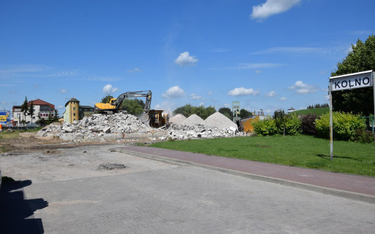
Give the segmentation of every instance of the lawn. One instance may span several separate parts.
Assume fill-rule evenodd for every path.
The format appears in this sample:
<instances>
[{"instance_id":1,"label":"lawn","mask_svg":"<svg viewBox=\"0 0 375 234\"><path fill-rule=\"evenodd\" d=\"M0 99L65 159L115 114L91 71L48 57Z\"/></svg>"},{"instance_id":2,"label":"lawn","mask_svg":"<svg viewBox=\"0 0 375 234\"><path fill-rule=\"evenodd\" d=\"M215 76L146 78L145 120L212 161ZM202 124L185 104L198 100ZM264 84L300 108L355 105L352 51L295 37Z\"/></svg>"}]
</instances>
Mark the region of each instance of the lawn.
<instances>
[{"instance_id":1,"label":"lawn","mask_svg":"<svg viewBox=\"0 0 375 234\"><path fill-rule=\"evenodd\" d=\"M334 141L334 159L330 162L330 155L329 140L317 138L311 136L300 135L296 136L247 137L231 138L223 138L203 140L171 141L156 143L150 146L155 147L199 153L249 160L301 167L311 168L330 171L362 175L366 175L375 177L375 144L365 144L353 142Z\"/></svg>"},{"instance_id":2,"label":"lawn","mask_svg":"<svg viewBox=\"0 0 375 234\"><path fill-rule=\"evenodd\" d=\"M320 116L324 114L328 114L329 113L329 109L328 107L326 108L321 108L309 109L299 110L292 113L296 113L297 115L301 115L314 114L314 113L318 116Z\"/></svg>"}]
</instances>

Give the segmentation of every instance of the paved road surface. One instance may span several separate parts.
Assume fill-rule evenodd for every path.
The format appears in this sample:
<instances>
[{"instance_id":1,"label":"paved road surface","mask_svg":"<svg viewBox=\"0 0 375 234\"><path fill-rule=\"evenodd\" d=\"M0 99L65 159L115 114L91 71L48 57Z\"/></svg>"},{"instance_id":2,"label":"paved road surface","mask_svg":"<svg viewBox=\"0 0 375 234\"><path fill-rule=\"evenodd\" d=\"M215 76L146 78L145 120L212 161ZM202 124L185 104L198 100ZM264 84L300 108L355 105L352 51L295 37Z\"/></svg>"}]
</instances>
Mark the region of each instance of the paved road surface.
<instances>
[{"instance_id":1,"label":"paved road surface","mask_svg":"<svg viewBox=\"0 0 375 234\"><path fill-rule=\"evenodd\" d=\"M350 233L375 233L375 205L284 186L191 166L167 164L163 165L159 162L150 161L148 170L135 170L131 173L125 173L47 182L36 182L28 181L10 186L5 186L2 192L2 200L3 204L0 208L0 233L7 233L3 230L29 230L21 233L188 233ZM111 154L121 155L125 161L138 160L134 156L113 152ZM108 148L101 150L97 148L96 152L105 155ZM19 205L16 210L11 208L11 202ZM26 198L22 197L22 190Z\"/></svg>"}]
</instances>

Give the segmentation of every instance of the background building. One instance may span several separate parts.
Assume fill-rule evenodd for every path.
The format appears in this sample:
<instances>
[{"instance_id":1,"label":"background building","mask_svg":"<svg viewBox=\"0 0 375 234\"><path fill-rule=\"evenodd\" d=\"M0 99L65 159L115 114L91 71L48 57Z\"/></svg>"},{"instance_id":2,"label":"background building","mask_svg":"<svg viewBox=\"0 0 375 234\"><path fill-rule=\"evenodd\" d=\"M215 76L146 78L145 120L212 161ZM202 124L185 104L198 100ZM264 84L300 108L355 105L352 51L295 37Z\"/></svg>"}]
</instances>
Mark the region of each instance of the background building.
<instances>
[{"instance_id":1,"label":"background building","mask_svg":"<svg viewBox=\"0 0 375 234\"><path fill-rule=\"evenodd\" d=\"M20 126L22 122L27 123L36 123L37 120L42 119L47 119L56 117L55 116L55 106L52 104L40 99L35 99L37 100L32 100L28 102L28 106L29 108L32 102L34 106L33 111L34 112L32 116L21 111L21 106L13 106L12 110L12 114L13 120L16 125Z\"/></svg>"},{"instance_id":2,"label":"background building","mask_svg":"<svg viewBox=\"0 0 375 234\"><path fill-rule=\"evenodd\" d=\"M65 104L65 110L63 116L65 124L66 123L71 123L76 120L79 120L79 100L73 97Z\"/></svg>"}]
</instances>

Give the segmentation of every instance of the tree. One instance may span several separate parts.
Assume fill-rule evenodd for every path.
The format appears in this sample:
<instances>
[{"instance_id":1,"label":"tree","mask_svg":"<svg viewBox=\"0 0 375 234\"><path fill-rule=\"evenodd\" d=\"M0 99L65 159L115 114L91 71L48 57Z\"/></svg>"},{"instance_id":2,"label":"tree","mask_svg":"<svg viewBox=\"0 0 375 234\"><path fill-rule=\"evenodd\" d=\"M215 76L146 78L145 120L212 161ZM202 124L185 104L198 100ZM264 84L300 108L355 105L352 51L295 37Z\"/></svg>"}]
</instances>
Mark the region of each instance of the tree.
<instances>
[{"instance_id":1,"label":"tree","mask_svg":"<svg viewBox=\"0 0 375 234\"><path fill-rule=\"evenodd\" d=\"M25 99L21 107L21 112L23 112L25 116L25 120L22 121L24 121L23 123L27 122L26 121L26 116L28 112L29 108L28 110L28 101L26 96L25 95Z\"/></svg>"},{"instance_id":2,"label":"tree","mask_svg":"<svg viewBox=\"0 0 375 234\"><path fill-rule=\"evenodd\" d=\"M34 105L32 101L31 102L31 103L29 107L28 113L30 114L30 123L32 123L32 121L34 113Z\"/></svg>"},{"instance_id":3,"label":"tree","mask_svg":"<svg viewBox=\"0 0 375 234\"><path fill-rule=\"evenodd\" d=\"M205 119L212 114L216 112L216 110L214 107L210 106L205 108L206 107L202 106L195 107L190 104L185 104L187 105L178 108L173 111L174 115L179 114L181 114L185 116L185 117L189 117L190 115L195 114L202 118L203 119Z\"/></svg>"},{"instance_id":4,"label":"tree","mask_svg":"<svg viewBox=\"0 0 375 234\"><path fill-rule=\"evenodd\" d=\"M114 96L108 95L107 95L101 99L101 103L109 103L110 101L113 97Z\"/></svg>"},{"instance_id":5,"label":"tree","mask_svg":"<svg viewBox=\"0 0 375 234\"><path fill-rule=\"evenodd\" d=\"M355 45L352 45L352 50L346 57L343 61L338 63L335 71L331 73L331 76L335 76L369 70L375 70L375 35L370 35L364 44L359 38ZM363 88L350 90L338 91L332 92L333 100L333 107L335 111L352 112L356 114L358 113L363 114L367 116L372 113L374 113L373 106L374 108L373 91L373 87L369 88Z\"/></svg>"},{"instance_id":6,"label":"tree","mask_svg":"<svg viewBox=\"0 0 375 234\"><path fill-rule=\"evenodd\" d=\"M130 114L137 116L143 113L144 109L144 105L145 105L143 101L139 99L125 99L122 104L122 105L121 109L125 110Z\"/></svg>"},{"instance_id":7,"label":"tree","mask_svg":"<svg viewBox=\"0 0 375 234\"><path fill-rule=\"evenodd\" d=\"M239 116L241 119L248 118L252 117L254 115L249 111L246 110L246 109L242 109L240 110L240 114Z\"/></svg>"},{"instance_id":8,"label":"tree","mask_svg":"<svg viewBox=\"0 0 375 234\"><path fill-rule=\"evenodd\" d=\"M220 108L219 111L220 113L224 115L231 120L233 119L233 114L230 108L226 107L222 107L224 108Z\"/></svg>"},{"instance_id":9,"label":"tree","mask_svg":"<svg viewBox=\"0 0 375 234\"><path fill-rule=\"evenodd\" d=\"M274 112L274 117L277 129L283 129L283 136L285 136L285 127L286 129L285 122L285 113L284 111L279 109Z\"/></svg>"},{"instance_id":10,"label":"tree","mask_svg":"<svg viewBox=\"0 0 375 234\"><path fill-rule=\"evenodd\" d=\"M57 109L55 109L54 112L54 116L53 121L58 121L59 117L59 114Z\"/></svg>"}]
</instances>

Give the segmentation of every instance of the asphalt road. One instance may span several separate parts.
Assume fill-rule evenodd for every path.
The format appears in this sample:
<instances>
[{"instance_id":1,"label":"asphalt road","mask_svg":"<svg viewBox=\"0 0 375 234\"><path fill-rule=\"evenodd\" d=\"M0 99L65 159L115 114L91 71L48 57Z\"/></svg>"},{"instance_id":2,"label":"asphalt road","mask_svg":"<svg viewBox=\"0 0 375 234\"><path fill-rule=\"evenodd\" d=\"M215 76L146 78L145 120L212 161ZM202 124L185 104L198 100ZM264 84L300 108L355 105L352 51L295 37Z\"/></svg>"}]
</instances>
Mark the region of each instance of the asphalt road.
<instances>
[{"instance_id":1,"label":"asphalt road","mask_svg":"<svg viewBox=\"0 0 375 234\"><path fill-rule=\"evenodd\" d=\"M116 158L116 163L126 162L128 172L113 172L86 176L82 175L64 180L60 178L52 181L44 180L40 178L35 183L31 177L21 183L3 186L0 210L0 233L17 233L89 233L290 233L373 233L375 229L375 205L261 181L192 166L162 163L116 152L110 152L108 147L98 147L85 153L85 158L91 154L105 158ZM62 158L71 154L69 150L58 155ZM141 166L143 170L136 170Z\"/></svg>"}]
</instances>

